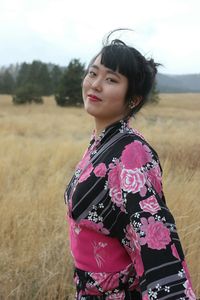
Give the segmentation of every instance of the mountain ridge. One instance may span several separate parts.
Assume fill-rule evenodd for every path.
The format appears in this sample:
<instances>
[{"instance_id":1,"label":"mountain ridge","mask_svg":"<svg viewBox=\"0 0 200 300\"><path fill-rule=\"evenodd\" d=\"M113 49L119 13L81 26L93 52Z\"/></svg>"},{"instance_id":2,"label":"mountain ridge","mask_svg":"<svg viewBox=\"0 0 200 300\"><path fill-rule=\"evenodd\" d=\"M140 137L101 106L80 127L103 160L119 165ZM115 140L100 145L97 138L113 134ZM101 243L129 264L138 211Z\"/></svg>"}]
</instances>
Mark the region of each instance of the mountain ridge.
<instances>
[{"instance_id":1,"label":"mountain ridge","mask_svg":"<svg viewBox=\"0 0 200 300\"><path fill-rule=\"evenodd\" d=\"M159 73L156 75L157 89L158 91L162 93L199 93L200 91L200 73L198 74L192 74L176 75Z\"/></svg>"}]
</instances>

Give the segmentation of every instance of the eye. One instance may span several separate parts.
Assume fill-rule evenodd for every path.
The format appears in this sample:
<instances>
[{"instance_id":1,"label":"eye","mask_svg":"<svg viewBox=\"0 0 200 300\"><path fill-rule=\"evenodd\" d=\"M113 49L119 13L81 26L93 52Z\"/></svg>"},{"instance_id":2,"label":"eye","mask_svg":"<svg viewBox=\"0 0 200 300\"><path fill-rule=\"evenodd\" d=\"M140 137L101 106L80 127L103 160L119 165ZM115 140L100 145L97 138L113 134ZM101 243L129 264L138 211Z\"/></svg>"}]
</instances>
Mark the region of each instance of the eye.
<instances>
[{"instance_id":1,"label":"eye","mask_svg":"<svg viewBox=\"0 0 200 300\"><path fill-rule=\"evenodd\" d=\"M89 70L88 73L89 77L91 77L91 78L96 76L96 74L93 70Z\"/></svg>"},{"instance_id":2,"label":"eye","mask_svg":"<svg viewBox=\"0 0 200 300\"><path fill-rule=\"evenodd\" d=\"M119 82L115 79L111 77L109 77L105 80L108 81L110 83L116 83Z\"/></svg>"}]
</instances>

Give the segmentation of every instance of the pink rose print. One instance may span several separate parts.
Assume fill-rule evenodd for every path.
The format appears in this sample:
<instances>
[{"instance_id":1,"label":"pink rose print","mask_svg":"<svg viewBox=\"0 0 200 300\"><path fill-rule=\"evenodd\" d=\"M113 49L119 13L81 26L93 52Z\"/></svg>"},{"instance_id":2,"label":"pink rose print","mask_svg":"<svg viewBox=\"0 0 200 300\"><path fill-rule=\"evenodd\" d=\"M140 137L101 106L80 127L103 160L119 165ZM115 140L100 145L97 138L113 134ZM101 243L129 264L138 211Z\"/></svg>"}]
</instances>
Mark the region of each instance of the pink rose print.
<instances>
[{"instance_id":1,"label":"pink rose print","mask_svg":"<svg viewBox=\"0 0 200 300\"><path fill-rule=\"evenodd\" d=\"M186 297L190 300L196 300L196 297L192 289L191 284L188 280L182 285L185 287L185 293Z\"/></svg>"},{"instance_id":2,"label":"pink rose print","mask_svg":"<svg viewBox=\"0 0 200 300\"><path fill-rule=\"evenodd\" d=\"M152 215L156 214L159 209L160 211L160 207L155 196L153 195L146 199L139 202L139 204L141 208L143 211L151 213Z\"/></svg>"},{"instance_id":3,"label":"pink rose print","mask_svg":"<svg viewBox=\"0 0 200 300\"><path fill-rule=\"evenodd\" d=\"M86 290L85 290L87 295L88 294L95 296L100 296L101 294L97 288L96 286L92 285L90 285L87 281L86 286Z\"/></svg>"},{"instance_id":4,"label":"pink rose print","mask_svg":"<svg viewBox=\"0 0 200 300\"><path fill-rule=\"evenodd\" d=\"M134 265L135 269L136 272L138 276L142 276L142 275L144 272L144 267L142 259L140 253L139 249L135 248L135 249L130 248L130 247L125 245L125 248L131 259Z\"/></svg>"},{"instance_id":5,"label":"pink rose print","mask_svg":"<svg viewBox=\"0 0 200 300\"><path fill-rule=\"evenodd\" d=\"M105 300L124 300L125 298L125 292L124 291L120 291L120 292L114 294L114 293L106 297Z\"/></svg>"},{"instance_id":6,"label":"pink rose print","mask_svg":"<svg viewBox=\"0 0 200 300\"><path fill-rule=\"evenodd\" d=\"M115 188L120 186L120 181L121 167L119 163L115 166L113 166L113 168L109 171L108 176L108 187L111 188ZM109 166L110 168L110 165Z\"/></svg>"},{"instance_id":7,"label":"pink rose print","mask_svg":"<svg viewBox=\"0 0 200 300\"><path fill-rule=\"evenodd\" d=\"M121 166L118 162L116 165L112 164L111 164L108 166L112 168L111 169L108 174L108 180L109 194L111 198L111 201L117 205L123 211L125 210L123 206L123 202L122 193L120 186L120 182Z\"/></svg>"},{"instance_id":8,"label":"pink rose print","mask_svg":"<svg viewBox=\"0 0 200 300\"><path fill-rule=\"evenodd\" d=\"M141 248L139 242L139 238L137 234L134 229L132 224L128 224L126 227L126 235L125 235L128 240L129 240L130 244L130 246L133 250L136 249L140 251Z\"/></svg>"},{"instance_id":9,"label":"pink rose print","mask_svg":"<svg viewBox=\"0 0 200 300\"><path fill-rule=\"evenodd\" d=\"M138 169L131 170L129 169L123 169L121 173L121 188L125 191L135 193L139 192L144 186L146 181L145 175Z\"/></svg>"},{"instance_id":10,"label":"pink rose print","mask_svg":"<svg viewBox=\"0 0 200 300\"><path fill-rule=\"evenodd\" d=\"M135 265L134 263L136 272L138 275L138 276L142 276L144 272L144 267L143 262L141 256L139 252L136 252L135 259Z\"/></svg>"},{"instance_id":11,"label":"pink rose print","mask_svg":"<svg viewBox=\"0 0 200 300\"><path fill-rule=\"evenodd\" d=\"M90 275L97 283L103 290L104 292L106 291L115 289L119 284L119 273L114 274L112 273L107 273L101 272L103 273L90 273Z\"/></svg>"},{"instance_id":12,"label":"pink rose print","mask_svg":"<svg viewBox=\"0 0 200 300\"><path fill-rule=\"evenodd\" d=\"M142 300L149 300L148 295L146 292L142 297Z\"/></svg>"},{"instance_id":13,"label":"pink rose print","mask_svg":"<svg viewBox=\"0 0 200 300\"><path fill-rule=\"evenodd\" d=\"M87 180L87 179L90 175L93 170L93 166L91 162L90 164L86 169L81 175L79 178L79 181L80 183L86 180Z\"/></svg>"},{"instance_id":14,"label":"pink rose print","mask_svg":"<svg viewBox=\"0 0 200 300\"><path fill-rule=\"evenodd\" d=\"M147 191L147 190L146 186L144 186L140 189L140 193L139 191L141 197L144 197L146 195Z\"/></svg>"},{"instance_id":15,"label":"pink rose print","mask_svg":"<svg viewBox=\"0 0 200 300\"><path fill-rule=\"evenodd\" d=\"M126 237L129 241L130 247L127 246L125 247L133 262L135 267L136 273L140 276L143 274L144 270L144 268L140 253L141 249L139 242L139 238L137 234L134 229L132 224L128 224L126 227L126 233L125 235Z\"/></svg>"},{"instance_id":16,"label":"pink rose print","mask_svg":"<svg viewBox=\"0 0 200 300\"><path fill-rule=\"evenodd\" d=\"M148 217L148 222L146 218L141 218L141 223L143 224L140 228L145 234L147 236L140 238L140 243L141 245L145 245L147 242L148 247L152 249L158 249L158 250L162 249L166 249L166 245L168 245L169 244L171 240L170 237L170 232L168 228L161 222L159 221L154 221L156 220L152 217Z\"/></svg>"},{"instance_id":17,"label":"pink rose print","mask_svg":"<svg viewBox=\"0 0 200 300\"><path fill-rule=\"evenodd\" d=\"M100 164L96 166L94 170L94 174L98 177L105 177L107 170L106 165L104 163L100 163Z\"/></svg>"},{"instance_id":18,"label":"pink rose print","mask_svg":"<svg viewBox=\"0 0 200 300\"><path fill-rule=\"evenodd\" d=\"M134 274L135 274L135 270L134 272L132 268L132 263L128 265L127 264L126 268L121 271L120 270L120 275L119 275L121 279L121 280L123 283L127 282L127 279Z\"/></svg>"},{"instance_id":19,"label":"pink rose print","mask_svg":"<svg viewBox=\"0 0 200 300\"><path fill-rule=\"evenodd\" d=\"M87 228L91 229L98 232L102 232L103 234L107 235L109 234L109 230L107 230L107 229L103 227L103 223L102 222L96 223L95 223L92 221L86 219L82 219L79 223L79 226L83 227L83 226Z\"/></svg>"},{"instance_id":20,"label":"pink rose print","mask_svg":"<svg viewBox=\"0 0 200 300\"><path fill-rule=\"evenodd\" d=\"M121 189L118 187L114 187L109 190L109 194L111 198L111 201L116 204L116 206L121 208L122 211L124 211L123 205L123 201Z\"/></svg>"},{"instance_id":21,"label":"pink rose print","mask_svg":"<svg viewBox=\"0 0 200 300\"><path fill-rule=\"evenodd\" d=\"M147 176L149 184L153 186L157 193L160 194L162 190L162 179L160 167L157 164L156 167L155 167L147 172Z\"/></svg>"},{"instance_id":22,"label":"pink rose print","mask_svg":"<svg viewBox=\"0 0 200 300\"><path fill-rule=\"evenodd\" d=\"M173 256L179 260L180 260L180 258L177 250L175 244L172 244L171 247L172 252Z\"/></svg>"},{"instance_id":23,"label":"pink rose print","mask_svg":"<svg viewBox=\"0 0 200 300\"><path fill-rule=\"evenodd\" d=\"M145 145L144 145L139 141L134 141L125 147L124 151L122 153L121 159L122 163L126 169L131 169L140 168L146 164L146 163L151 161L152 159L152 157L150 149Z\"/></svg>"},{"instance_id":24,"label":"pink rose print","mask_svg":"<svg viewBox=\"0 0 200 300\"><path fill-rule=\"evenodd\" d=\"M132 291L138 288L139 284L139 280L137 277L129 287L129 290Z\"/></svg>"},{"instance_id":25,"label":"pink rose print","mask_svg":"<svg viewBox=\"0 0 200 300\"><path fill-rule=\"evenodd\" d=\"M90 154L88 150L86 150L81 160L76 167L76 169L83 169L85 165L89 163L90 158Z\"/></svg>"}]
</instances>

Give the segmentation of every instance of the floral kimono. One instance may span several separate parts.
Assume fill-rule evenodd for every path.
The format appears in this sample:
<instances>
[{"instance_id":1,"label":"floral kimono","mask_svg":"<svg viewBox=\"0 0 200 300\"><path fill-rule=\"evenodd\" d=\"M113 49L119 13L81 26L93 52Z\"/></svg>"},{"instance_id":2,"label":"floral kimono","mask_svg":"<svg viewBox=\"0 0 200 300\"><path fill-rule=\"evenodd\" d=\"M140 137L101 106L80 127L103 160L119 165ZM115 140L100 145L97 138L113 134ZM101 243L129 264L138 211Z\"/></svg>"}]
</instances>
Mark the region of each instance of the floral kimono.
<instances>
[{"instance_id":1,"label":"floral kimono","mask_svg":"<svg viewBox=\"0 0 200 300\"><path fill-rule=\"evenodd\" d=\"M83 300L140 299L144 300L167 299L188 299L192 300L196 299L192 287L179 238L174 220L166 204L162 188L161 175L162 171L157 154L137 131L129 127L127 120L120 120L107 127L97 139L93 133L89 146L78 165L65 193L65 200L68 206L68 218L70 230L70 244L75 266L74 278L77 290L76 299Z\"/></svg>"}]
</instances>

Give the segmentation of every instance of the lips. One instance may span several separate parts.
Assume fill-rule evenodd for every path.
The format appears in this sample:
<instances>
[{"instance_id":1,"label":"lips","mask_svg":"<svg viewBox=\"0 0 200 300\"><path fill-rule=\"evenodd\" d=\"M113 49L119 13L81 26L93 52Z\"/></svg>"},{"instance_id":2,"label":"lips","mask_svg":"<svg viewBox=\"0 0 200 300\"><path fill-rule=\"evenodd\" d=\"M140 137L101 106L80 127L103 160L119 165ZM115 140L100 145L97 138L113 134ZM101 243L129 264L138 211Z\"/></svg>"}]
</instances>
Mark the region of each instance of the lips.
<instances>
[{"instance_id":1,"label":"lips","mask_svg":"<svg viewBox=\"0 0 200 300\"><path fill-rule=\"evenodd\" d=\"M101 101L103 100L97 97L97 96L92 94L88 94L88 98L92 101L98 102L96 101Z\"/></svg>"}]
</instances>

